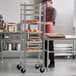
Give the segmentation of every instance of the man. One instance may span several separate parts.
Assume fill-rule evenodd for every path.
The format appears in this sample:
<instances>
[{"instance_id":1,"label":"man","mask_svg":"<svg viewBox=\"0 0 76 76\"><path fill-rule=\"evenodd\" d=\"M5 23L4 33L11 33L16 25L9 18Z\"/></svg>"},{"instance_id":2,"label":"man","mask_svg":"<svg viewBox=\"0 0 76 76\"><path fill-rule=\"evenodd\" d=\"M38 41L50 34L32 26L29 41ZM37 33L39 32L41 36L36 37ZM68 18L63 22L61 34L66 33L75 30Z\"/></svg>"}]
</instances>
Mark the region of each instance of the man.
<instances>
[{"instance_id":1,"label":"man","mask_svg":"<svg viewBox=\"0 0 76 76\"><path fill-rule=\"evenodd\" d=\"M45 28L45 32L48 33L54 33L54 29L55 21L57 13L55 8L53 6L52 8L52 3L54 3L50 0L42 0L42 3L46 5L46 19L45 26L46 24ZM54 56L54 53L49 53L50 65L49 63L48 67L51 68L55 66ZM49 41L49 51L54 51L53 41L51 41L53 40ZM45 52L45 57L44 62L45 68L47 65L47 52ZM45 49L47 49L47 41L45 41ZM43 19L43 18L42 17L42 19Z\"/></svg>"}]
</instances>

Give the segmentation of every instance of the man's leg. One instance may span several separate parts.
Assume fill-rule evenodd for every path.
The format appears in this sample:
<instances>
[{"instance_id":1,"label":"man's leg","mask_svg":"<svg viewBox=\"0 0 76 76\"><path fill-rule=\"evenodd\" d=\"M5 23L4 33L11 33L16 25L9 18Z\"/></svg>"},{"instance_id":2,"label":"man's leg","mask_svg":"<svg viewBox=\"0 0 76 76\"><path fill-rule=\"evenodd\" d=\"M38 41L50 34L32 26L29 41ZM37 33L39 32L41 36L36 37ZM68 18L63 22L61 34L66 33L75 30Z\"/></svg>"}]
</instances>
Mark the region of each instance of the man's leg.
<instances>
[{"instance_id":1,"label":"man's leg","mask_svg":"<svg viewBox=\"0 0 76 76\"><path fill-rule=\"evenodd\" d=\"M56 66L55 65L54 57L54 53L49 53L49 57L50 61L49 68ZM54 45L53 41L49 41L49 51L54 51Z\"/></svg>"},{"instance_id":2,"label":"man's leg","mask_svg":"<svg viewBox=\"0 0 76 76\"><path fill-rule=\"evenodd\" d=\"M52 67L53 66L54 68L55 64L54 57L54 53L49 53L49 57L50 61L49 67ZM49 41L49 51L54 51L54 45L53 41ZM47 65L47 52L45 50L45 55L44 64L46 68ZM45 48L47 51L47 41L45 41Z\"/></svg>"},{"instance_id":3,"label":"man's leg","mask_svg":"<svg viewBox=\"0 0 76 76\"><path fill-rule=\"evenodd\" d=\"M44 62L44 66L47 67L47 52L45 50L45 55L44 59L45 57ZM45 48L47 51L47 41L45 39Z\"/></svg>"}]
</instances>

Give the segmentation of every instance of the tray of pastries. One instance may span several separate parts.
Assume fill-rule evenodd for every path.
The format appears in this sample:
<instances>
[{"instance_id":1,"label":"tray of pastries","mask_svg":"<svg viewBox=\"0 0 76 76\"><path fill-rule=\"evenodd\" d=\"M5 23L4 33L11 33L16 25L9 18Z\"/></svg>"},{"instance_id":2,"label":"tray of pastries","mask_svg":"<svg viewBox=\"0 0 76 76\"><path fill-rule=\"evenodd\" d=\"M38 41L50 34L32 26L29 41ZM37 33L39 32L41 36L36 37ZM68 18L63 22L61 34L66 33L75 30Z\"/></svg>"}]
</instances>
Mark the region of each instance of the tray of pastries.
<instances>
[{"instance_id":1,"label":"tray of pastries","mask_svg":"<svg viewBox=\"0 0 76 76\"><path fill-rule=\"evenodd\" d=\"M65 38L65 35L60 33L46 33L45 35L50 38Z\"/></svg>"},{"instance_id":2,"label":"tray of pastries","mask_svg":"<svg viewBox=\"0 0 76 76\"><path fill-rule=\"evenodd\" d=\"M28 51L37 51L41 49L37 48L32 48L30 47L25 49Z\"/></svg>"}]
</instances>

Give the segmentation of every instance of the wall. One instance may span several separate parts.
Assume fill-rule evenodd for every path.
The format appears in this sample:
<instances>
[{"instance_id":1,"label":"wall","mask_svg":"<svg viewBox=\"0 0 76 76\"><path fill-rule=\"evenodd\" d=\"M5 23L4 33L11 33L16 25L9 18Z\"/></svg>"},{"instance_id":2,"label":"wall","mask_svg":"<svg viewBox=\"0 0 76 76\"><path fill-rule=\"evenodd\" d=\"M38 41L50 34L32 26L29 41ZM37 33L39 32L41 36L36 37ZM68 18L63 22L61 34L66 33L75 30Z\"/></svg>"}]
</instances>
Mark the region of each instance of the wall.
<instances>
[{"instance_id":1,"label":"wall","mask_svg":"<svg viewBox=\"0 0 76 76\"><path fill-rule=\"evenodd\" d=\"M73 25L76 29L76 0L74 0L74 12L73 21Z\"/></svg>"},{"instance_id":2,"label":"wall","mask_svg":"<svg viewBox=\"0 0 76 76\"><path fill-rule=\"evenodd\" d=\"M16 21L15 22L19 21L19 7L18 9L19 4L18 0L0 0L0 15L1 13L4 17L4 20L7 21L14 21L12 22Z\"/></svg>"},{"instance_id":3,"label":"wall","mask_svg":"<svg viewBox=\"0 0 76 76\"><path fill-rule=\"evenodd\" d=\"M68 24L70 28L71 28L72 24L73 9L74 2L73 4L74 0L53 0L54 3L53 4L57 10L58 14L57 21L56 20L56 25L58 28L62 28L63 27L64 29L66 25L68 28ZM0 0L0 14L2 14L3 15L5 20L8 21L12 21L19 22L20 20L20 3L25 3L23 2L30 3L38 3L42 0ZM70 30L70 29L68 30L69 32ZM66 31L65 29L64 31Z\"/></svg>"},{"instance_id":4,"label":"wall","mask_svg":"<svg viewBox=\"0 0 76 76\"><path fill-rule=\"evenodd\" d=\"M53 5L56 9L57 11L57 15L55 28L55 32L59 33L68 34L73 34L73 21L74 7L74 0L53 0ZM65 42L67 41L58 41L59 44L59 42L62 43L72 43L69 41Z\"/></svg>"},{"instance_id":5,"label":"wall","mask_svg":"<svg viewBox=\"0 0 76 76\"><path fill-rule=\"evenodd\" d=\"M72 33L73 23L73 16L74 4L74 0L53 0L54 3L53 4L56 9L57 9L57 13L56 26L56 32L60 32L63 33L68 34ZM66 29L69 28L68 30Z\"/></svg>"},{"instance_id":6,"label":"wall","mask_svg":"<svg viewBox=\"0 0 76 76\"><path fill-rule=\"evenodd\" d=\"M42 1L40 0L34 0L35 3L40 3Z\"/></svg>"},{"instance_id":7,"label":"wall","mask_svg":"<svg viewBox=\"0 0 76 76\"><path fill-rule=\"evenodd\" d=\"M11 21L14 22L18 23L20 20L20 3L25 3L23 2L30 3L34 3L34 0L0 0L0 14L3 15L5 21L8 22L6 21L11 22Z\"/></svg>"}]
</instances>

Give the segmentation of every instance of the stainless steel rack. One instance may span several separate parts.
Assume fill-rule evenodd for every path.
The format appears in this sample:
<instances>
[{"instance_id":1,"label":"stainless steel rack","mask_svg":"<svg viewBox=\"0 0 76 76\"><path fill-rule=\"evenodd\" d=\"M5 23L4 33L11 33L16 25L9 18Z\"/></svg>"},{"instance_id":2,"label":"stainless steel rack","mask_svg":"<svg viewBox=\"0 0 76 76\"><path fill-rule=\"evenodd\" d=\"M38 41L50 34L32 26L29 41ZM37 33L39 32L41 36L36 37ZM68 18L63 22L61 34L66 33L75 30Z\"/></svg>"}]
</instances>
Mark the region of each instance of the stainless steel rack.
<instances>
[{"instance_id":1,"label":"stainless steel rack","mask_svg":"<svg viewBox=\"0 0 76 76\"><path fill-rule=\"evenodd\" d=\"M23 32L0 32L0 45L1 49L0 47L1 57L1 59L2 61L4 56L3 55L4 52L11 52L12 54L13 50L14 49L10 49L10 51L7 46L7 44L14 44L15 43L20 44L19 50L16 45L15 47L18 49L14 50L15 51L21 51L23 47L21 46L23 43ZM9 47L12 48L12 47L13 46Z\"/></svg>"},{"instance_id":2,"label":"stainless steel rack","mask_svg":"<svg viewBox=\"0 0 76 76\"><path fill-rule=\"evenodd\" d=\"M21 8L20 12L21 10L20 14L21 20L21 24L22 22L24 27L22 28L26 28L22 31L25 31L25 35L24 50L23 54L24 52L24 58L22 63L20 58L20 62L17 66L17 69L20 69L22 73L25 73L26 71L26 54L29 54L26 52L38 52L38 59L37 57L38 61L36 65L35 63L35 67L36 69L40 68L40 72L42 73L46 70L43 68L44 67L40 65L44 65L44 61L43 59L41 64L40 61L40 56L42 51L43 53L42 44L43 44L42 37L41 24L34 22L28 22L27 24L27 20L32 20L37 19L39 23L40 21L41 23L41 18L42 12L41 14L42 10L41 10L43 6L42 4L29 4L23 3L25 4L20 4ZM38 24L38 26L37 30L39 30L39 32L26 32L26 30L28 30L30 25L33 23L34 25L34 23L37 24ZM41 41L31 41L37 38L39 40ZM33 48L36 50L31 49L33 50L30 49L28 51L27 48ZM38 35L39 36L34 36L34 35ZM36 26L35 24L34 26L32 27ZM37 45L36 47L34 46ZM27 40L28 39L30 40ZM31 44L31 47L30 46Z\"/></svg>"}]
</instances>

